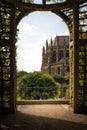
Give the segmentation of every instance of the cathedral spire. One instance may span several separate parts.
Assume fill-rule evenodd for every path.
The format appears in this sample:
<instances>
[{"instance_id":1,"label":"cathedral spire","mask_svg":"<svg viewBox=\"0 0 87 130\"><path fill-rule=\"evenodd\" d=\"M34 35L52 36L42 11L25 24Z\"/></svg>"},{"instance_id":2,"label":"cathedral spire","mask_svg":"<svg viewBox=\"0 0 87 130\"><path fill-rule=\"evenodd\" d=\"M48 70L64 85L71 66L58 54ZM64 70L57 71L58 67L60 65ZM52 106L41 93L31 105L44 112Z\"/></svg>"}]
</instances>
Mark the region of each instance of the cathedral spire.
<instances>
[{"instance_id":1,"label":"cathedral spire","mask_svg":"<svg viewBox=\"0 0 87 130\"><path fill-rule=\"evenodd\" d=\"M52 36L51 38L51 42L50 40L51 46L52 48L53 41L52 40Z\"/></svg>"},{"instance_id":2,"label":"cathedral spire","mask_svg":"<svg viewBox=\"0 0 87 130\"><path fill-rule=\"evenodd\" d=\"M44 56L45 52L45 47L43 45L43 50L42 51L44 52L42 52Z\"/></svg>"},{"instance_id":3,"label":"cathedral spire","mask_svg":"<svg viewBox=\"0 0 87 130\"><path fill-rule=\"evenodd\" d=\"M48 51L48 40L46 40L46 51Z\"/></svg>"}]
</instances>

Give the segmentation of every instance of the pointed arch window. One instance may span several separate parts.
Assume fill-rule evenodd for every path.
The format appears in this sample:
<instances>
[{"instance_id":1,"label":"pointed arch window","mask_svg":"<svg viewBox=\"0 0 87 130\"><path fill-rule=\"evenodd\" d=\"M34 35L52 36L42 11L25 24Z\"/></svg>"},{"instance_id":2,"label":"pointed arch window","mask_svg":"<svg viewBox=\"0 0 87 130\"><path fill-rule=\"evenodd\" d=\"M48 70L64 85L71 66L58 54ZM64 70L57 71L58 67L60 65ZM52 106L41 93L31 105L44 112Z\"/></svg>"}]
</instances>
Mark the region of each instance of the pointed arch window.
<instances>
[{"instance_id":1,"label":"pointed arch window","mask_svg":"<svg viewBox=\"0 0 87 130\"><path fill-rule=\"evenodd\" d=\"M52 62L55 63L56 61L56 51L53 51L52 58Z\"/></svg>"}]
</instances>

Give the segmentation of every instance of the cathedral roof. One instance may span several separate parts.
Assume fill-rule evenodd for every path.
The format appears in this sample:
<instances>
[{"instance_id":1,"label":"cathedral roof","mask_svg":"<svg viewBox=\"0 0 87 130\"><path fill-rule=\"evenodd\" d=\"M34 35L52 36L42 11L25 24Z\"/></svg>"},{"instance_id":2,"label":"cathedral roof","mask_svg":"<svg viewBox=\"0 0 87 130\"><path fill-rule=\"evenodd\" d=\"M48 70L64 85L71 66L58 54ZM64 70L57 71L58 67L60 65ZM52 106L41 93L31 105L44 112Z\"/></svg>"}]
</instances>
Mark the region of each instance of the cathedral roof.
<instances>
[{"instance_id":1,"label":"cathedral roof","mask_svg":"<svg viewBox=\"0 0 87 130\"><path fill-rule=\"evenodd\" d=\"M62 46L65 45L63 44L69 45L69 36L65 35L66 36L56 36L53 41L53 46L59 46L57 45Z\"/></svg>"}]
</instances>

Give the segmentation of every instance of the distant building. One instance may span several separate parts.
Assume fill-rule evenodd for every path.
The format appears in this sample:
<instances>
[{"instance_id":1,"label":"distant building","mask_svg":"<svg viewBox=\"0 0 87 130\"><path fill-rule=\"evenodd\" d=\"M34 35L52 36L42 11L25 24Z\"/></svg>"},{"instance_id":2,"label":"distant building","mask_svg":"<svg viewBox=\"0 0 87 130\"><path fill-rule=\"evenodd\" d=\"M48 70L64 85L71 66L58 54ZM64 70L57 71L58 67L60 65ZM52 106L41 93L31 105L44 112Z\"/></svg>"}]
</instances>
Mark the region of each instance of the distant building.
<instances>
[{"instance_id":1,"label":"distant building","mask_svg":"<svg viewBox=\"0 0 87 130\"><path fill-rule=\"evenodd\" d=\"M47 40L46 42L46 47L43 46L42 59L42 63L41 70L43 73L50 74L59 74L64 76L69 74L69 36L56 36L54 40L51 39L53 38L51 38L49 45Z\"/></svg>"}]
</instances>

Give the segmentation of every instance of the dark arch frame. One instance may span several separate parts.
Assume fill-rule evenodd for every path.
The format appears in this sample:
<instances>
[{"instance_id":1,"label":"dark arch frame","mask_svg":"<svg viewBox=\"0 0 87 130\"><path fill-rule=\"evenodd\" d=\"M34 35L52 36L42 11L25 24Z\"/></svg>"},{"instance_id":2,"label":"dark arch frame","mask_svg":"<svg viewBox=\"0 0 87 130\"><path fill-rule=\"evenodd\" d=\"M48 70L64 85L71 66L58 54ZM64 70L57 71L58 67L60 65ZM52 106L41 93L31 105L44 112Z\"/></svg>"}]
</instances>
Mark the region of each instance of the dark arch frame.
<instances>
[{"instance_id":1,"label":"dark arch frame","mask_svg":"<svg viewBox=\"0 0 87 130\"><path fill-rule=\"evenodd\" d=\"M0 25L0 76L0 91L1 89L0 96L0 112L14 112L16 107L16 97L15 91L16 87L16 57L15 59L16 51L15 43L16 29L17 25L24 16L34 11L50 11L56 14L62 18L68 26L70 33L70 39L73 43L70 48L70 61L71 59L70 66L70 81L71 97L73 97L73 102L72 99L70 101L73 107L73 111L77 113L86 112L87 112L87 30L85 31L84 27L87 28L87 24L82 24L82 20L84 22L87 16L87 10L85 10L85 9L87 5L87 1L85 0L77 0L79 1L73 0L68 0L65 2L59 4L46 5L43 0L43 5L33 4L29 3L25 3L18 0L0 0L0 20L1 18ZM83 17L80 16L82 15ZM6 56L7 53L7 58ZM72 56L73 53L73 58Z\"/></svg>"}]
</instances>

